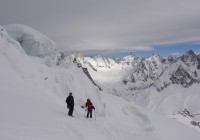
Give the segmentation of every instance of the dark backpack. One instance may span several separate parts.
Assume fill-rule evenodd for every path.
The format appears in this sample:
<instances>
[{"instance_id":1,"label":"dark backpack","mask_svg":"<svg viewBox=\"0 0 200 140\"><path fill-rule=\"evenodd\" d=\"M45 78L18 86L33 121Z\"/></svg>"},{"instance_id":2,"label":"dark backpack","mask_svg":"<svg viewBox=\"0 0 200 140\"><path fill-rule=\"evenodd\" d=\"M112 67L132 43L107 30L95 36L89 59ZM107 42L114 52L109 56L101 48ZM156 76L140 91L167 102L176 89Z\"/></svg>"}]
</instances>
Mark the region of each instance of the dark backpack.
<instances>
[{"instance_id":1,"label":"dark backpack","mask_svg":"<svg viewBox=\"0 0 200 140\"><path fill-rule=\"evenodd\" d=\"M74 105L74 100L73 96L68 96L66 100L67 105L72 106Z\"/></svg>"}]
</instances>

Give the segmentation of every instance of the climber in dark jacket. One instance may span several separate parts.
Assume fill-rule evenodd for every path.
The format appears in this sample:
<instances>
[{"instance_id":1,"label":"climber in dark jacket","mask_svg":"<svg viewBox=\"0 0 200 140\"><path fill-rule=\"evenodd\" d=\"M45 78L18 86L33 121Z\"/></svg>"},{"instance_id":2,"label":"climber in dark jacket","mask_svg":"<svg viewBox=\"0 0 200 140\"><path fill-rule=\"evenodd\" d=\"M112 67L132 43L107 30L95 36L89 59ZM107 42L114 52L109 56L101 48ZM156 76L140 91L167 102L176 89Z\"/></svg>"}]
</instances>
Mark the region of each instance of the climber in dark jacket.
<instances>
[{"instance_id":1,"label":"climber in dark jacket","mask_svg":"<svg viewBox=\"0 0 200 140\"><path fill-rule=\"evenodd\" d=\"M74 99L71 92L70 92L68 97L66 99L67 107L69 110L68 115L71 116L72 116L74 108Z\"/></svg>"}]
</instances>

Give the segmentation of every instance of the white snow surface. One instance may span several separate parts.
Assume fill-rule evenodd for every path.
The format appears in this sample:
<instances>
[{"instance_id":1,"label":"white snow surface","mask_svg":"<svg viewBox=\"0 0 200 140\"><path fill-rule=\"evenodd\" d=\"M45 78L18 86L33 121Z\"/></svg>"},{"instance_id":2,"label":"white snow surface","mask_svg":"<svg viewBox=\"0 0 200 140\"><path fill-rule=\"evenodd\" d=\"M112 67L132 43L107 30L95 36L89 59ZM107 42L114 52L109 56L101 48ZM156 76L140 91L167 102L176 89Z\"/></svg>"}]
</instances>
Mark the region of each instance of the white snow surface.
<instances>
[{"instance_id":1,"label":"white snow surface","mask_svg":"<svg viewBox=\"0 0 200 140\"><path fill-rule=\"evenodd\" d=\"M195 140L199 140L200 134L198 131L174 120L166 118L159 114L147 110L137 105L132 101L128 101L120 97L112 95L102 91L99 91L92 83L83 72L81 68L77 68L77 66L71 62L66 61L57 66L48 67L45 63L45 59L29 56L24 52L19 43L13 40L8 35L4 29L0 25L0 78L0 108L1 112L0 119L0 139L3 140L83 140L154 140L186 140L190 139ZM72 92L75 100L75 106L74 117L68 117L65 100L69 92ZM85 110L80 107L84 104L87 98L90 98L96 109L93 115L93 119L85 119Z\"/></svg>"},{"instance_id":2,"label":"white snow surface","mask_svg":"<svg viewBox=\"0 0 200 140\"><path fill-rule=\"evenodd\" d=\"M5 25L3 26L11 37L20 43L22 47L28 55L35 56L43 57L50 54L54 53L56 49L56 45L55 42L50 39L41 33L25 25L19 24L12 24L8 25Z\"/></svg>"}]
</instances>

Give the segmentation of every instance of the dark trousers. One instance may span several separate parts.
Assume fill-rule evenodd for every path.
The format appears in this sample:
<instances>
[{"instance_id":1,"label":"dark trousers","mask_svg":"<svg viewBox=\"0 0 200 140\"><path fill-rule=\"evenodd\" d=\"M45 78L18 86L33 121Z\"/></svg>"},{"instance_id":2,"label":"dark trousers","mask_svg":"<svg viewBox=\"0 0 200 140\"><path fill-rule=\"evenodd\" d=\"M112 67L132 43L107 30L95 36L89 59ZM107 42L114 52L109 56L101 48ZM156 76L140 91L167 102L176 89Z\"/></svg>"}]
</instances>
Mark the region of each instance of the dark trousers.
<instances>
[{"instance_id":1,"label":"dark trousers","mask_svg":"<svg viewBox=\"0 0 200 140\"><path fill-rule=\"evenodd\" d=\"M92 111L90 111L88 110L87 114L87 118L89 118L89 115L91 119L92 117Z\"/></svg>"},{"instance_id":2,"label":"dark trousers","mask_svg":"<svg viewBox=\"0 0 200 140\"><path fill-rule=\"evenodd\" d=\"M72 116L74 108L74 106L68 106L69 112L68 110L68 115L71 116Z\"/></svg>"}]
</instances>

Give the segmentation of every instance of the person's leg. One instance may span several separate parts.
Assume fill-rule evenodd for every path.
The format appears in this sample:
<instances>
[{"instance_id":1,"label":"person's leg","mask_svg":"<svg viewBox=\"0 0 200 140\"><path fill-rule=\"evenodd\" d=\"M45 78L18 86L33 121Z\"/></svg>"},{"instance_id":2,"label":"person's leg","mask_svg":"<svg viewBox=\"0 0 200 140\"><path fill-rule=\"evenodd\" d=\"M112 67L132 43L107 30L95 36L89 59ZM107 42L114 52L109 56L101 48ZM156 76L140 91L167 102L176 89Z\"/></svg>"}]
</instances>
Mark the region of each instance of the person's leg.
<instances>
[{"instance_id":1,"label":"person's leg","mask_svg":"<svg viewBox=\"0 0 200 140\"><path fill-rule=\"evenodd\" d=\"M71 111L71 109L69 108L68 114L70 117Z\"/></svg>"},{"instance_id":2,"label":"person's leg","mask_svg":"<svg viewBox=\"0 0 200 140\"><path fill-rule=\"evenodd\" d=\"M71 116L73 116L74 105L73 107L72 105L71 112Z\"/></svg>"},{"instance_id":3,"label":"person's leg","mask_svg":"<svg viewBox=\"0 0 200 140\"><path fill-rule=\"evenodd\" d=\"M69 108L68 115L71 116L71 108Z\"/></svg>"},{"instance_id":4,"label":"person's leg","mask_svg":"<svg viewBox=\"0 0 200 140\"><path fill-rule=\"evenodd\" d=\"M73 112L73 107L70 106L69 109L68 115L71 116L72 116Z\"/></svg>"},{"instance_id":5,"label":"person's leg","mask_svg":"<svg viewBox=\"0 0 200 140\"><path fill-rule=\"evenodd\" d=\"M90 118L92 118L92 111L90 111Z\"/></svg>"},{"instance_id":6,"label":"person's leg","mask_svg":"<svg viewBox=\"0 0 200 140\"><path fill-rule=\"evenodd\" d=\"M89 116L89 111L87 111L87 119Z\"/></svg>"}]
</instances>

